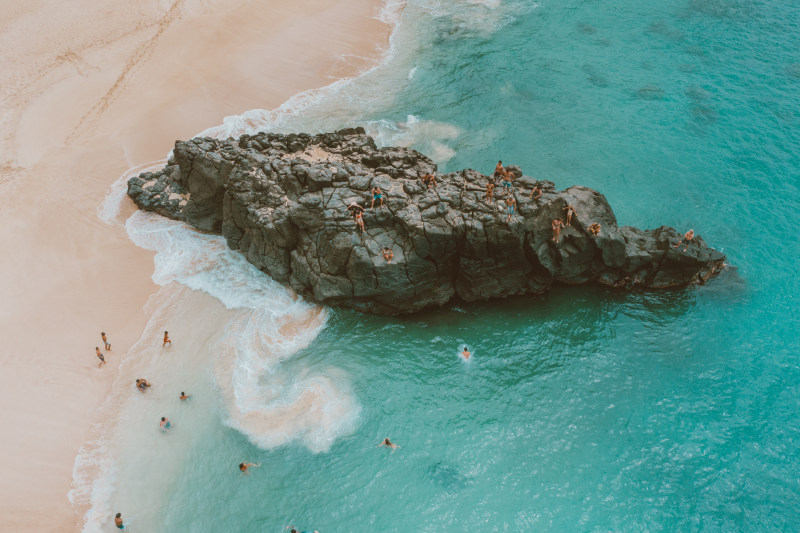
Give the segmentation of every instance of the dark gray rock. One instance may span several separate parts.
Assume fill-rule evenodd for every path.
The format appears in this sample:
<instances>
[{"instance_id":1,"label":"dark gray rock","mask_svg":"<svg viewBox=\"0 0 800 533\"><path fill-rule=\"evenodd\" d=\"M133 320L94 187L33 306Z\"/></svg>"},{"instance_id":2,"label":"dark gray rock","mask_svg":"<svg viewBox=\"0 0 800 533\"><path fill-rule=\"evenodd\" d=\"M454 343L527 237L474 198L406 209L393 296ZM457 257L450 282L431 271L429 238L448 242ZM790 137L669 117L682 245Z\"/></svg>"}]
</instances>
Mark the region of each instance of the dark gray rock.
<instances>
[{"instance_id":1,"label":"dark gray rock","mask_svg":"<svg viewBox=\"0 0 800 533\"><path fill-rule=\"evenodd\" d=\"M128 193L140 208L187 222L203 230L222 233L232 249L240 250L257 268L315 302L383 314L407 313L444 304L454 297L467 301L543 292L555 283L574 284L593 282L623 288L664 289L704 282L720 270L726 258L696 236L686 251L673 246L682 238L672 227L646 231L620 226L603 194L579 185L558 192L551 181L536 181L512 164L516 213L507 221L505 192L497 186L493 205L485 202L485 190L489 177L470 169L437 176L437 186L428 188L418 177L437 170L435 164L419 152L397 147L379 149L361 127L325 134L261 134L223 141L201 138L176 143L173 157L161 172L143 174L129 180ZM564 219L567 204L576 209L570 225L563 228L559 242L553 242L552 220ZM347 208L353 201L364 207L365 234L361 233ZM379 186L383 193L383 208L377 199L373 209L371 188ZM536 184L544 191L539 201L527 197ZM601 224L600 234L594 237L588 228L594 222ZM390 248L395 256L390 263L382 255L383 248Z\"/></svg>"}]
</instances>

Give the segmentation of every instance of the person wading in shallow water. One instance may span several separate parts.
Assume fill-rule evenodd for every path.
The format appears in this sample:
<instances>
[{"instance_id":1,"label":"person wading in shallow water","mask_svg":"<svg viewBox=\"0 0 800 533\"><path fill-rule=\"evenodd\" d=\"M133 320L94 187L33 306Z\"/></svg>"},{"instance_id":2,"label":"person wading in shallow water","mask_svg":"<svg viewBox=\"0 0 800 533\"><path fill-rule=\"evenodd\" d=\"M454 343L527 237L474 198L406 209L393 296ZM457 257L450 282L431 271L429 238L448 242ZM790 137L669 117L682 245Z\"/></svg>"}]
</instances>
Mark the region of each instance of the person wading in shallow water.
<instances>
[{"instance_id":1,"label":"person wading in shallow water","mask_svg":"<svg viewBox=\"0 0 800 533\"><path fill-rule=\"evenodd\" d=\"M553 242L558 243L559 241L561 228L563 227L563 223L561 219L554 219L551 226L553 231L553 239L552 237Z\"/></svg>"},{"instance_id":2,"label":"person wading in shallow water","mask_svg":"<svg viewBox=\"0 0 800 533\"><path fill-rule=\"evenodd\" d=\"M185 392L182 391L179 397L180 400L186 400L192 397L190 396L192 395L186 395Z\"/></svg>"},{"instance_id":3,"label":"person wading in shallow water","mask_svg":"<svg viewBox=\"0 0 800 533\"><path fill-rule=\"evenodd\" d=\"M375 447L379 447L386 446L392 449L392 453L397 449L401 447L392 443L388 437L387 437L378 445Z\"/></svg>"},{"instance_id":4,"label":"person wading in shallow water","mask_svg":"<svg viewBox=\"0 0 800 533\"><path fill-rule=\"evenodd\" d=\"M121 513L116 513L115 520L114 518L115 526L119 529L124 529L123 520L121 516Z\"/></svg>"}]
</instances>

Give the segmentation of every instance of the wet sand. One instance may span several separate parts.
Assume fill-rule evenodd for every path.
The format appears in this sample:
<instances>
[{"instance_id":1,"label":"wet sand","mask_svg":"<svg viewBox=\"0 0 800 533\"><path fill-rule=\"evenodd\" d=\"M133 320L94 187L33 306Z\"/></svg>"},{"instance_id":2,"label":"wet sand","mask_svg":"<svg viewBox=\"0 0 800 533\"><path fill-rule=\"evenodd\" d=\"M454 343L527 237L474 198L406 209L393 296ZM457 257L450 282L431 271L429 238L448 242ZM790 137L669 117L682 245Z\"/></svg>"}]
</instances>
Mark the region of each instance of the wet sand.
<instances>
[{"instance_id":1,"label":"wet sand","mask_svg":"<svg viewBox=\"0 0 800 533\"><path fill-rule=\"evenodd\" d=\"M96 213L111 184L130 167L164 158L174 142L222 122L223 117L254 108L272 109L300 91L320 87L372 65L387 40L390 27L374 18L381 4L374 0L310 0L274 3L204 1L147 2L134 5L116 0L99 4L85 0L69 3L0 1L5 15L0 23L0 100L0 240L2 277L0 319L0 412L5 434L0 442L0 531L68 531L80 529L80 509L73 509L67 499L75 456L92 434L126 348L140 336L146 318L143 307L157 289L151 280L153 254L130 243L123 227L104 224ZM102 345L100 330L107 331L114 350L105 353L108 364L98 369L93 347Z\"/></svg>"}]
</instances>

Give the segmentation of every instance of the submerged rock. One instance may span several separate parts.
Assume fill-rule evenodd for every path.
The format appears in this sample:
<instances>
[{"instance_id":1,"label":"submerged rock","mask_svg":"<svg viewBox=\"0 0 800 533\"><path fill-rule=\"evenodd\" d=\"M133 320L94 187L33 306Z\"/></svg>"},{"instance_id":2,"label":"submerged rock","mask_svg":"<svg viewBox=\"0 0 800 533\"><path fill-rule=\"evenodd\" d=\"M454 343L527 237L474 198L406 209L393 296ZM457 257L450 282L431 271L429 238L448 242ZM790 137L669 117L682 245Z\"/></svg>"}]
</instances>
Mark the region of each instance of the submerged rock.
<instances>
[{"instance_id":1,"label":"submerged rock","mask_svg":"<svg viewBox=\"0 0 800 533\"><path fill-rule=\"evenodd\" d=\"M552 182L534 180L512 165L516 211L508 223L502 188L498 182L493 205L486 202L485 193L490 177L470 169L436 176L436 187L427 187L419 177L436 171L436 165L424 155L406 148L378 148L361 127L321 135L264 133L221 141L202 137L176 143L174 154L163 170L130 178L127 192L140 208L190 223L197 228L222 234L231 248L240 251L259 269L312 301L381 314L402 314L442 305L455 297L467 301L545 292L555 283L574 284L593 282L623 288L663 289L704 282L722 267L725 257L696 236L686 251L674 247L681 237L674 229L665 226L645 231L627 226L620 227L604 195L580 185L558 192ZM567 204L577 211L555 243L551 226L554 219L563 219ZM365 233L361 233L347 208L353 201L364 207ZM373 186L382 189L384 205L371 208ZM539 200L528 198L535 185L543 190ZM589 231L591 223L601 224L599 235ZM384 258L383 248L393 251L391 262Z\"/></svg>"}]
</instances>

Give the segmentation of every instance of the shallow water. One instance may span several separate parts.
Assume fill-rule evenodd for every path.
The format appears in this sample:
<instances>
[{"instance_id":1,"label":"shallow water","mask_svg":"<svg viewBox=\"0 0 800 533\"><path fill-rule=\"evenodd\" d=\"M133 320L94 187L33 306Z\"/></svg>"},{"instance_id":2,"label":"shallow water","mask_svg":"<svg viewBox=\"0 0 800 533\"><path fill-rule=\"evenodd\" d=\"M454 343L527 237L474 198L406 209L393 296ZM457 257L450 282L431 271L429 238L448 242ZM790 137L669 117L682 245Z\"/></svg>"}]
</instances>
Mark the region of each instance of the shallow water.
<instances>
[{"instance_id":1,"label":"shallow water","mask_svg":"<svg viewBox=\"0 0 800 533\"><path fill-rule=\"evenodd\" d=\"M261 280L217 242L184 228L173 229L199 255L169 268L157 261L156 276L165 286L163 321L182 324L171 368L151 368L173 387L182 367L195 397L186 405L158 397L121 399L124 421L153 416L170 406L175 427L169 433L119 428L109 432L116 467L94 509L126 510L136 531L278 531L289 524L326 533L344 531L794 530L800 522L800 462L798 305L800 81L795 74L800 50L800 5L789 1L695 0L667 3L566 1L460 3L444 0L424 4L411 0L405 10L387 66L320 97L297 113L260 125L276 129L327 129L344 125L354 115L384 142L409 144L435 157L446 171L471 166L488 174L500 158L561 187L584 183L605 193L622 225L690 227L728 255L732 267L707 285L685 291L627 295L599 288L561 287L544 296L459 306L398 320L296 304L284 290ZM235 466L244 460L263 464L242 476ZM388 435L401 449L374 448ZM465 342L474 354L467 363L457 356ZM143 364L150 355L135 348L130 358ZM257 295L261 300L230 300L230 295ZM157 336L162 324L151 324L144 336Z\"/></svg>"}]
</instances>

